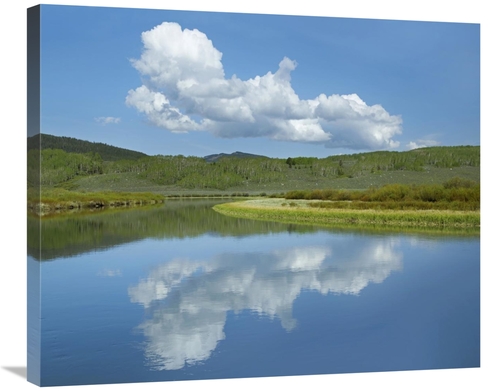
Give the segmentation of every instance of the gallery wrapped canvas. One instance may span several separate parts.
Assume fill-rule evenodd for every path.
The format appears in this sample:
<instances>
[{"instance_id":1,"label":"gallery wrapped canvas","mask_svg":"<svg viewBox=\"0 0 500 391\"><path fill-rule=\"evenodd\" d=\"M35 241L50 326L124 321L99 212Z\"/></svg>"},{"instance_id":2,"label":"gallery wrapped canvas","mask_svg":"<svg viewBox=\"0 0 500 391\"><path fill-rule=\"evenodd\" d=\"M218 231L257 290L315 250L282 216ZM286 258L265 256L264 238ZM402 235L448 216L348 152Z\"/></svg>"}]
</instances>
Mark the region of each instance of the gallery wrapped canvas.
<instances>
[{"instance_id":1,"label":"gallery wrapped canvas","mask_svg":"<svg viewBox=\"0 0 500 391\"><path fill-rule=\"evenodd\" d=\"M480 367L480 241L479 24L78 6L40 5L28 9L27 250L28 290L28 381L40 386L56 386L314 375Z\"/></svg>"}]
</instances>

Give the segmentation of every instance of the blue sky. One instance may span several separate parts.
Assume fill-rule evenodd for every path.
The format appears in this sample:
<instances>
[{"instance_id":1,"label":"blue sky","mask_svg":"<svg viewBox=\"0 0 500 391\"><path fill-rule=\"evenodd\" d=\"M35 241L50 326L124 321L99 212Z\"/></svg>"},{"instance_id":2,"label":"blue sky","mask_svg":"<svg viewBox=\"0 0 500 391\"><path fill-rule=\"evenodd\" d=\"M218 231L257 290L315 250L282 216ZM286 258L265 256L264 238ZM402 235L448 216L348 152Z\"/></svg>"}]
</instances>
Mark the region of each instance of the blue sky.
<instances>
[{"instance_id":1,"label":"blue sky","mask_svg":"<svg viewBox=\"0 0 500 391\"><path fill-rule=\"evenodd\" d=\"M419 146L480 145L479 24L382 20L183 11L172 11L93 7L47 6L42 8L41 81L41 129L43 133L102 142L151 154L204 156L212 153L242 151L276 157L299 156L323 156L377 150L407 150Z\"/></svg>"}]
</instances>

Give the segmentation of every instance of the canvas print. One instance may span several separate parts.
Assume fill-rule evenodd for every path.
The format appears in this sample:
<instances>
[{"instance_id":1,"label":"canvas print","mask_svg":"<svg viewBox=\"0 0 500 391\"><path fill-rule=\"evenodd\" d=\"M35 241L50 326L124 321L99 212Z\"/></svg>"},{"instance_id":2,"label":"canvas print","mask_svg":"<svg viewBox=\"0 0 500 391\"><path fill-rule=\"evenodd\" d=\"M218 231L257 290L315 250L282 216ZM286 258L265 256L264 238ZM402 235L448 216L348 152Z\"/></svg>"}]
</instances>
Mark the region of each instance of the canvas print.
<instances>
[{"instance_id":1,"label":"canvas print","mask_svg":"<svg viewBox=\"0 0 500 391\"><path fill-rule=\"evenodd\" d=\"M27 226L28 300L28 381L40 386L54 386L396 371L480 367L480 177L479 24L72 6L40 5L27 10L28 32Z\"/></svg>"}]
</instances>

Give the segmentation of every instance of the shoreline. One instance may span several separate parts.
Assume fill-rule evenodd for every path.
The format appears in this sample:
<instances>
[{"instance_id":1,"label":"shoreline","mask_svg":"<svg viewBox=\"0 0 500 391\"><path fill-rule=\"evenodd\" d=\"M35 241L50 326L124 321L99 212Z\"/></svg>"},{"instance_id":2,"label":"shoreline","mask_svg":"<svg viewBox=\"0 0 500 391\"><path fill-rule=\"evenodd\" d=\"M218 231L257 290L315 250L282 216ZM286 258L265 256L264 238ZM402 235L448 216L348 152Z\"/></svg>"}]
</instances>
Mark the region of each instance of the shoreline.
<instances>
[{"instance_id":1,"label":"shoreline","mask_svg":"<svg viewBox=\"0 0 500 391\"><path fill-rule=\"evenodd\" d=\"M30 203L28 205L28 211L40 216L47 214L77 211L92 210L103 210L109 208L117 208L136 207L154 205L164 202L156 200L146 201L137 200L135 201L112 201L108 203L104 203L91 201L87 202L73 201L61 203L50 204L42 202Z\"/></svg>"},{"instance_id":2,"label":"shoreline","mask_svg":"<svg viewBox=\"0 0 500 391\"><path fill-rule=\"evenodd\" d=\"M254 200L249 200L222 204L212 207L217 212L228 216L295 224L319 225L328 227L373 228L382 227L396 229L403 229L450 230L457 231L466 230L480 232L480 212L473 212L444 210L407 210L403 211L367 209L363 210L331 209L320 209L308 206L309 200L295 200L290 207L290 200L280 199Z\"/></svg>"},{"instance_id":3,"label":"shoreline","mask_svg":"<svg viewBox=\"0 0 500 391\"><path fill-rule=\"evenodd\" d=\"M143 206L159 204L165 202L165 197L159 194L147 193L119 192L111 192L107 191L99 192L78 192L61 189L55 190L43 190L38 193L33 193L29 194L27 202L27 207L29 211L37 215L43 215L56 212L80 210L98 210L106 208Z\"/></svg>"}]
</instances>

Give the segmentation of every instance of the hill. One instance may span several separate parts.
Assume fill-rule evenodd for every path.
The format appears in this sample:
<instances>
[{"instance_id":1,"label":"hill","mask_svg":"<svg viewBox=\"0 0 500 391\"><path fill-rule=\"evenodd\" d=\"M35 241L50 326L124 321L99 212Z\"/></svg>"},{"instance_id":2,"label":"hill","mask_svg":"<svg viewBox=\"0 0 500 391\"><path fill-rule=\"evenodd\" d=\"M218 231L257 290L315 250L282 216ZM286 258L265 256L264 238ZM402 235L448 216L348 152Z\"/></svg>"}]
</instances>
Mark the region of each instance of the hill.
<instances>
[{"instance_id":1,"label":"hill","mask_svg":"<svg viewBox=\"0 0 500 391\"><path fill-rule=\"evenodd\" d=\"M209 155L204 157L205 161L211 163L211 162L215 162L222 158L228 157L231 158L268 158L268 157L260 155L258 155L236 151L236 152L229 154L224 153L216 154Z\"/></svg>"},{"instance_id":2,"label":"hill","mask_svg":"<svg viewBox=\"0 0 500 391\"><path fill-rule=\"evenodd\" d=\"M56 136L45 134L39 134L28 138L27 145L28 151L32 149L60 149L69 153L80 153L82 154L92 152L98 153L102 157L103 161L134 160L149 156L144 153L117 147L103 143L86 141L74 138L62 136Z\"/></svg>"},{"instance_id":3,"label":"hill","mask_svg":"<svg viewBox=\"0 0 500 391\"><path fill-rule=\"evenodd\" d=\"M116 147L105 144L43 134L28 140L28 181L30 185L54 186L83 191L150 191L165 194L210 194L229 193L272 194L295 190L332 189L366 189L387 184L440 184L456 176L480 183L480 146L466 146L430 147L401 152L391 151L380 151L330 156L325 158L303 157L274 158L242 152L214 154L203 157L162 155L150 156L143 153ZM38 153L40 138L42 142L42 152Z\"/></svg>"}]
</instances>

